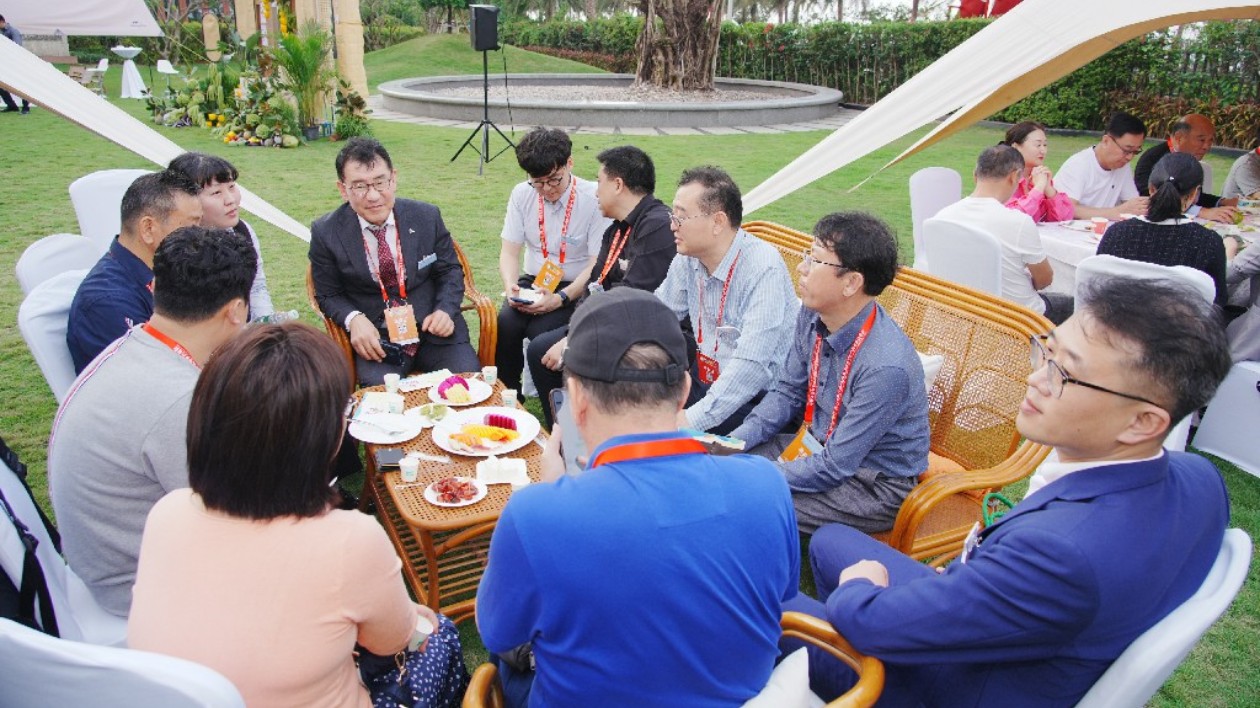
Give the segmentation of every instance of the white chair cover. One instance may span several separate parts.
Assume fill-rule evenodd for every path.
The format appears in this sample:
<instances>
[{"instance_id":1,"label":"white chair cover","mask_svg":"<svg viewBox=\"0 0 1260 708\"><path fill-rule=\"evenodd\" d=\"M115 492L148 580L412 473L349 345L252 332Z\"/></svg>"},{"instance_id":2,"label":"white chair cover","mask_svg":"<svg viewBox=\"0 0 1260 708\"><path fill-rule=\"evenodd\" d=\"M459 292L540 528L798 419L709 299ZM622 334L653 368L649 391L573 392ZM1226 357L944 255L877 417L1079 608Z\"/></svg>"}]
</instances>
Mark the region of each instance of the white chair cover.
<instances>
[{"instance_id":1,"label":"white chair cover","mask_svg":"<svg viewBox=\"0 0 1260 708\"><path fill-rule=\"evenodd\" d=\"M928 167L915 172L909 179L909 191L914 249L913 268L931 272L923 243L922 225L924 221L933 217L944 207L962 199L962 176L955 170L944 167Z\"/></svg>"},{"instance_id":2,"label":"white chair cover","mask_svg":"<svg viewBox=\"0 0 1260 708\"><path fill-rule=\"evenodd\" d=\"M75 379L73 362L66 343L68 313L75 293L88 271L83 269L62 273L49 279L32 290L23 301L18 311L18 326L27 345L59 404L63 401L66 394Z\"/></svg>"},{"instance_id":3,"label":"white chair cover","mask_svg":"<svg viewBox=\"0 0 1260 708\"><path fill-rule=\"evenodd\" d=\"M929 265L928 272L956 283L986 292L998 297L1003 297L1001 290L1001 245L995 236L968 225L931 217L925 221L922 228L925 251Z\"/></svg>"},{"instance_id":4,"label":"white chair cover","mask_svg":"<svg viewBox=\"0 0 1260 708\"><path fill-rule=\"evenodd\" d=\"M136 178L151 171L136 169L113 169L94 172L75 180L68 188L80 227L80 233L92 241L103 244L102 249L107 249L110 242L120 231L121 218L120 211L122 198L126 190Z\"/></svg>"},{"instance_id":5,"label":"white chair cover","mask_svg":"<svg viewBox=\"0 0 1260 708\"><path fill-rule=\"evenodd\" d=\"M1209 405L1194 440L1195 448L1227 460L1253 475L1260 476L1260 448L1254 437L1260 429L1260 362L1243 361L1235 363Z\"/></svg>"},{"instance_id":6,"label":"white chair cover","mask_svg":"<svg viewBox=\"0 0 1260 708\"><path fill-rule=\"evenodd\" d=\"M24 295L29 294L34 287L56 275L71 270L90 269L106 251L97 243L77 234L60 233L44 237L27 247L18 260L15 270L20 287Z\"/></svg>"},{"instance_id":7,"label":"white chair cover","mask_svg":"<svg viewBox=\"0 0 1260 708\"><path fill-rule=\"evenodd\" d=\"M179 658L128 649L93 645L52 637L9 620L0 620L0 685L4 685L4 704L19 706L60 706L89 705L101 708L244 708L245 703L238 690L223 676L210 668Z\"/></svg>"},{"instance_id":8,"label":"white chair cover","mask_svg":"<svg viewBox=\"0 0 1260 708\"><path fill-rule=\"evenodd\" d=\"M1252 552L1252 540L1243 530L1227 529L1218 557L1198 591L1161 621L1138 637L1116 660L1078 704L1076 708L1141 708L1156 692L1217 619L1227 610L1246 579Z\"/></svg>"}]
</instances>

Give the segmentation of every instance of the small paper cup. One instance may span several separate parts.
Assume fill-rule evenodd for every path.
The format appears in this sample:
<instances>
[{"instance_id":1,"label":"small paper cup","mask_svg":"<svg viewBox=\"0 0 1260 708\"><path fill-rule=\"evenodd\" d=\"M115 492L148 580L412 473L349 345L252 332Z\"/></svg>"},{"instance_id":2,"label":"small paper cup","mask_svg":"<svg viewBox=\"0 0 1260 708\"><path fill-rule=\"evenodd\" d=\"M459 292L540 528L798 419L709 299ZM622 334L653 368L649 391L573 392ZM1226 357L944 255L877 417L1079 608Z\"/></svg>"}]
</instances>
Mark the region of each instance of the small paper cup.
<instances>
[{"instance_id":1,"label":"small paper cup","mask_svg":"<svg viewBox=\"0 0 1260 708\"><path fill-rule=\"evenodd\" d=\"M493 386L496 382L498 373L497 366L484 366L482 369L483 380L489 385Z\"/></svg>"},{"instance_id":2,"label":"small paper cup","mask_svg":"<svg viewBox=\"0 0 1260 708\"><path fill-rule=\"evenodd\" d=\"M417 616L417 623L408 645L408 649L413 652L418 651L419 647L432 635L435 629L431 622L426 618L422 616Z\"/></svg>"},{"instance_id":3,"label":"small paper cup","mask_svg":"<svg viewBox=\"0 0 1260 708\"><path fill-rule=\"evenodd\" d=\"M514 389L504 389L501 395L502 401L502 405L506 407L517 407L517 391Z\"/></svg>"},{"instance_id":4,"label":"small paper cup","mask_svg":"<svg viewBox=\"0 0 1260 708\"><path fill-rule=\"evenodd\" d=\"M1094 217L1091 219L1094 232L1099 235L1103 235L1109 224L1109 219L1102 217Z\"/></svg>"},{"instance_id":5,"label":"small paper cup","mask_svg":"<svg viewBox=\"0 0 1260 708\"><path fill-rule=\"evenodd\" d=\"M418 477L420 459L408 456L399 461L399 467L402 481L409 483L417 481Z\"/></svg>"},{"instance_id":6,"label":"small paper cup","mask_svg":"<svg viewBox=\"0 0 1260 708\"><path fill-rule=\"evenodd\" d=\"M394 373L390 373L384 375L384 384L386 392L393 394L398 392L401 375Z\"/></svg>"}]
</instances>

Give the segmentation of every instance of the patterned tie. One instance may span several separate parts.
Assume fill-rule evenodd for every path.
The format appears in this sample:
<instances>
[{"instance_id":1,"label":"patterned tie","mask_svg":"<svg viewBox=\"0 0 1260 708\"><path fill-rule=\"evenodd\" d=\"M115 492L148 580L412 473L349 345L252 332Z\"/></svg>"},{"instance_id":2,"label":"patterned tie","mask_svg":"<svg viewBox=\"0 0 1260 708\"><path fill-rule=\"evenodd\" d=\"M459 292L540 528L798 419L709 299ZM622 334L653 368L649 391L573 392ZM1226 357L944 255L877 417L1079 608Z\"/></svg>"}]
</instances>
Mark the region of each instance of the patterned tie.
<instances>
[{"instance_id":1,"label":"patterned tie","mask_svg":"<svg viewBox=\"0 0 1260 708\"><path fill-rule=\"evenodd\" d=\"M396 293L401 294L398 279L398 273L395 260L386 238L387 226L383 224L379 226L368 225L368 228L377 239L379 267L378 272L381 284L390 300L386 305L393 306L406 303L399 298L393 298L391 294ZM409 356L414 356L418 349L418 345L414 343L402 345L403 351Z\"/></svg>"}]
</instances>

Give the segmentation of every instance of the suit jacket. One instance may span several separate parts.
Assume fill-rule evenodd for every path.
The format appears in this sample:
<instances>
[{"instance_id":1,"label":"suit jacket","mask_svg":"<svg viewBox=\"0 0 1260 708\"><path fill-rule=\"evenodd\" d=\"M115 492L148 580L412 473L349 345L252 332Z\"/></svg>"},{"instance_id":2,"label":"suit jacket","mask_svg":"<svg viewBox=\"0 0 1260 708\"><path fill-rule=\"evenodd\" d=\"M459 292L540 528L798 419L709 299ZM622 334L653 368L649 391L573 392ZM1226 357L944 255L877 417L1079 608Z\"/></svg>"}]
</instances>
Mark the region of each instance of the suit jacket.
<instances>
[{"instance_id":1,"label":"suit jacket","mask_svg":"<svg viewBox=\"0 0 1260 708\"><path fill-rule=\"evenodd\" d=\"M828 598L827 617L857 649L886 661L890 689L879 705L985 706L1062 706L1075 704L1130 642L1196 592L1217 556L1228 519L1228 498L1222 477L1206 459L1186 453L1166 453L1156 460L1088 469L1069 474L1029 496L1006 517L981 533L981 542L966 564L954 562L943 575L922 577L883 589L862 580L843 584Z\"/></svg>"},{"instance_id":2,"label":"suit jacket","mask_svg":"<svg viewBox=\"0 0 1260 708\"><path fill-rule=\"evenodd\" d=\"M464 294L464 273L454 250L453 242L436 206L415 200L397 199L393 208L405 266L407 299L414 311L418 325L429 314L439 309L451 316L456 330L450 337L443 338L422 332L422 343L457 343L470 341L467 326L459 310ZM362 312L384 333L384 306L380 287L369 268L358 217L347 202L312 223L309 255L317 301L324 314L343 326L347 315L356 310ZM432 253L437 259L423 268L418 267L420 261Z\"/></svg>"},{"instance_id":3,"label":"suit jacket","mask_svg":"<svg viewBox=\"0 0 1260 708\"><path fill-rule=\"evenodd\" d=\"M1134 171L1134 180L1140 196L1149 196L1149 181L1151 173L1159 160L1171 152L1166 140L1144 151L1136 163ZM1206 185L1202 186L1196 205L1202 208L1215 208L1222 197L1206 193Z\"/></svg>"}]
</instances>

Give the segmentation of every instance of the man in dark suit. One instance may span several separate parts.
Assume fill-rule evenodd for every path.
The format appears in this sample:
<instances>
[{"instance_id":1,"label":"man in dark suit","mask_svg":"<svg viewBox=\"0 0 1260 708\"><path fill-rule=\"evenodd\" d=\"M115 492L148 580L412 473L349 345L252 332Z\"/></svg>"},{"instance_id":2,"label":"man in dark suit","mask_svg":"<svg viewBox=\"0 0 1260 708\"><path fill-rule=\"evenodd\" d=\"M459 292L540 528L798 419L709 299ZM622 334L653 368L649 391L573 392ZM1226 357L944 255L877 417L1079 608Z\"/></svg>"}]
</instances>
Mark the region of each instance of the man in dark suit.
<instances>
[{"instance_id":1,"label":"man in dark suit","mask_svg":"<svg viewBox=\"0 0 1260 708\"><path fill-rule=\"evenodd\" d=\"M340 151L336 160L339 191L347 203L314 221L309 255L317 301L323 313L346 328L354 353L360 385L379 385L387 373L406 374L445 368L458 372L479 371L480 363L470 345L468 330L459 310L464 293L464 274L437 206L422 202L396 198L397 173L386 150L374 139L354 138Z\"/></svg>"},{"instance_id":2,"label":"man in dark suit","mask_svg":"<svg viewBox=\"0 0 1260 708\"><path fill-rule=\"evenodd\" d=\"M1200 114L1189 114L1179 119L1171 128L1169 137L1163 142L1145 151L1136 163L1134 173L1135 185L1140 195L1150 194L1149 178L1156 164L1162 157L1173 152L1189 152L1201 163L1214 143L1214 127L1209 118ZM1205 191L1208 187L1204 185L1195 204L1188 212L1190 216L1232 224L1236 212L1237 198L1225 199Z\"/></svg>"},{"instance_id":3,"label":"man in dark suit","mask_svg":"<svg viewBox=\"0 0 1260 708\"><path fill-rule=\"evenodd\" d=\"M1231 366L1222 328L1208 305L1182 287L1114 277L1092 287L1071 318L1047 336L1031 339L1033 369L1016 421L1027 439L1054 447L1056 459L1046 461L1032 478L1027 496L1000 521L969 537L961 556L941 574L849 528L829 525L815 534L809 551L818 591L826 606L799 596L784 606L825 616L859 650L885 661L887 676L881 706L1063 706L1075 704L1132 641L1196 592L1218 554L1230 511L1223 479L1206 458L1161 448L1169 427L1207 402ZM833 662L811 663L815 688L824 694L837 693L853 680Z\"/></svg>"}]
</instances>

